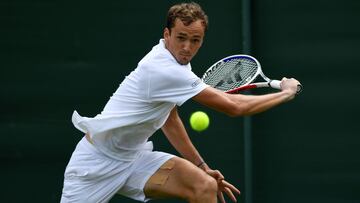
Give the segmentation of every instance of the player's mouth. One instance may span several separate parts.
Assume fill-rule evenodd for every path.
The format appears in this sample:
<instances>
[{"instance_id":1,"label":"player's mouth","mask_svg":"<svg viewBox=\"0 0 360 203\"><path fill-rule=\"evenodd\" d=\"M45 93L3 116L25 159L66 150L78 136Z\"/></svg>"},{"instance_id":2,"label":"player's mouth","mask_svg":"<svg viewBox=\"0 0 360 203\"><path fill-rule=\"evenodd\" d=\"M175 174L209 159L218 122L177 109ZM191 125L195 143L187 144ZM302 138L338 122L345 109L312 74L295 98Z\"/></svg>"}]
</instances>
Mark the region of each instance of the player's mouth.
<instances>
[{"instance_id":1,"label":"player's mouth","mask_svg":"<svg viewBox=\"0 0 360 203\"><path fill-rule=\"evenodd\" d=\"M191 57L191 54L188 54L180 53L180 56L183 57Z\"/></svg>"},{"instance_id":2,"label":"player's mouth","mask_svg":"<svg viewBox=\"0 0 360 203\"><path fill-rule=\"evenodd\" d=\"M191 59L191 56L187 56L181 55L180 56L178 62L179 60L180 64L184 64L182 65L189 63Z\"/></svg>"},{"instance_id":3,"label":"player's mouth","mask_svg":"<svg viewBox=\"0 0 360 203\"><path fill-rule=\"evenodd\" d=\"M184 59L188 60L192 58L192 55L190 54L180 53L180 57Z\"/></svg>"}]
</instances>

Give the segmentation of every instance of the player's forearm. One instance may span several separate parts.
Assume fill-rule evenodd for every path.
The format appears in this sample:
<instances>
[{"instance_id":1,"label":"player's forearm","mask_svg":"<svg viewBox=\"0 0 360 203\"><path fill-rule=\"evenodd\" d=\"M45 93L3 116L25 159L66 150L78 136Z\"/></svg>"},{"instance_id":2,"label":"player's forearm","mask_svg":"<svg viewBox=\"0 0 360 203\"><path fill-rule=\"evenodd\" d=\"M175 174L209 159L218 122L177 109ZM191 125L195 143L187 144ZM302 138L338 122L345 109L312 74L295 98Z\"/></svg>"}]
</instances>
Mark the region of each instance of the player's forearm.
<instances>
[{"instance_id":1,"label":"player's forearm","mask_svg":"<svg viewBox=\"0 0 360 203\"><path fill-rule=\"evenodd\" d=\"M176 113L176 115L170 115L168 119L162 128L162 130L169 141L172 145L181 155L183 157L196 165L200 164L203 161L200 155L191 141L181 120Z\"/></svg>"},{"instance_id":2,"label":"player's forearm","mask_svg":"<svg viewBox=\"0 0 360 203\"><path fill-rule=\"evenodd\" d=\"M202 104L218 111L226 114L230 116L238 116L251 115L265 111L273 107L282 103L290 100L294 97L294 93L290 90L284 90L280 92L276 93L256 96L249 95L233 94L228 94L211 87L208 87L197 95L193 97L194 100Z\"/></svg>"},{"instance_id":3,"label":"player's forearm","mask_svg":"<svg viewBox=\"0 0 360 203\"><path fill-rule=\"evenodd\" d=\"M256 96L246 95L230 95L235 98L233 98L236 104L236 108L234 108L230 115L234 116L245 115L251 115L263 112L280 104L288 101L294 98L294 95L289 91L281 91L281 92L270 94Z\"/></svg>"},{"instance_id":4,"label":"player's forearm","mask_svg":"<svg viewBox=\"0 0 360 203\"><path fill-rule=\"evenodd\" d=\"M180 132L183 130L179 129L175 129L174 127L174 129L166 131L162 130L174 148L180 153L182 157L188 160L196 165L201 163L203 161L200 155L190 140L187 134Z\"/></svg>"}]
</instances>

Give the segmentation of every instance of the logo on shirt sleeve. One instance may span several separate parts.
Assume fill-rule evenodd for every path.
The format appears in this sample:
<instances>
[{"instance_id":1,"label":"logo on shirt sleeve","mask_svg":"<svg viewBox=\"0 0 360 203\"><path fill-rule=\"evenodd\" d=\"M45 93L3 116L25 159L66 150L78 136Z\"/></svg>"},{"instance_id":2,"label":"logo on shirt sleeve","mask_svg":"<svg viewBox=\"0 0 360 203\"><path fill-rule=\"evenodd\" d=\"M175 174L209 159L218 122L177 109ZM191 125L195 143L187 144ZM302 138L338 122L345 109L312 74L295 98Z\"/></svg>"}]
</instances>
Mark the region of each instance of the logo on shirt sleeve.
<instances>
[{"instance_id":1,"label":"logo on shirt sleeve","mask_svg":"<svg viewBox=\"0 0 360 203\"><path fill-rule=\"evenodd\" d=\"M199 85L202 81L200 78L198 79L190 85L193 87L195 87Z\"/></svg>"}]
</instances>

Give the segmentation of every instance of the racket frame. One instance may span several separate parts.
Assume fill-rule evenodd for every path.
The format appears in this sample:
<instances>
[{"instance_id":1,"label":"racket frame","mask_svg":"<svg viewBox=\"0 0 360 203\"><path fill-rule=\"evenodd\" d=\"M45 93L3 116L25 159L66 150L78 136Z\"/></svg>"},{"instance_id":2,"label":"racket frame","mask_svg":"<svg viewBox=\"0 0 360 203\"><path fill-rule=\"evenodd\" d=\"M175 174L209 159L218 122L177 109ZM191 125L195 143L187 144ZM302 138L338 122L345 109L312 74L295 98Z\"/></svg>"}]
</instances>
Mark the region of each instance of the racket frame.
<instances>
[{"instance_id":1,"label":"racket frame","mask_svg":"<svg viewBox=\"0 0 360 203\"><path fill-rule=\"evenodd\" d=\"M234 59L243 58L256 62L257 68L256 72L253 77L249 78L246 79L246 83L238 87L225 91L227 93L236 93L243 90L256 88L265 87L271 87L277 89L281 89L281 81L277 80L272 80L265 76L263 72L262 71L261 66L257 59L251 56L247 55L231 55L220 60L215 63L209 68L206 70L202 78L203 82L207 75L208 75L220 65L223 63L225 63ZM264 81L265 82L255 82L254 84L254 81L259 79L260 76Z\"/></svg>"}]
</instances>

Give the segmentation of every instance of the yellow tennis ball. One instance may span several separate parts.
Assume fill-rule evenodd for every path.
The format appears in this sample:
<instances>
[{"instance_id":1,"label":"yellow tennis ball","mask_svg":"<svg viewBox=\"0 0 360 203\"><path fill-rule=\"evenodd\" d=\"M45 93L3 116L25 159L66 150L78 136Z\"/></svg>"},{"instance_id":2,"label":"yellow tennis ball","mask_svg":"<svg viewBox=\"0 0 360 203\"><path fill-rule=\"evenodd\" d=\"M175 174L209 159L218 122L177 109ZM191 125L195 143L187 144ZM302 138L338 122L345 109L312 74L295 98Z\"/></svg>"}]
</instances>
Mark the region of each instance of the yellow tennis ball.
<instances>
[{"instance_id":1,"label":"yellow tennis ball","mask_svg":"<svg viewBox=\"0 0 360 203\"><path fill-rule=\"evenodd\" d=\"M197 111L193 113L192 114L190 117L190 124L193 130L197 131L199 132L204 130L208 128L210 120L209 119L208 115L204 112L200 111Z\"/></svg>"}]
</instances>

